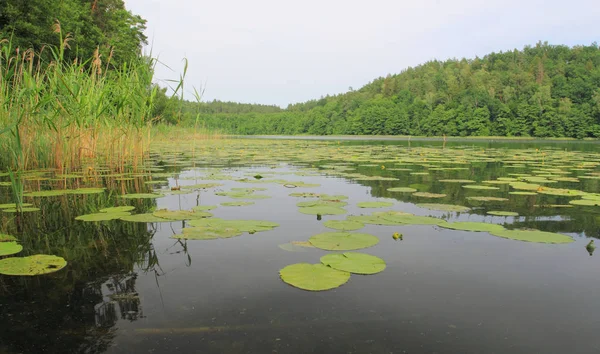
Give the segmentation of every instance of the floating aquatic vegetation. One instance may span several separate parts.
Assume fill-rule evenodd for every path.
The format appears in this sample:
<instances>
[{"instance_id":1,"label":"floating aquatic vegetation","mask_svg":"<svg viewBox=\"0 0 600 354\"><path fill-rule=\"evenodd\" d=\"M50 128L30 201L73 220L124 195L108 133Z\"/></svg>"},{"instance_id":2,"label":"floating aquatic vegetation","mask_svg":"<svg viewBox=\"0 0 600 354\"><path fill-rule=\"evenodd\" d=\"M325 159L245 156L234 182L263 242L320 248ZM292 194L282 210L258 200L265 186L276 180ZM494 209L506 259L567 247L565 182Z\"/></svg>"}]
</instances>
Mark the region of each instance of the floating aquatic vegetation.
<instances>
[{"instance_id":1,"label":"floating aquatic vegetation","mask_svg":"<svg viewBox=\"0 0 600 354\"><path fill-rule=\"evenodd\" d=\"M578 190L568 189L551 188L547 187L540 187L537 191L537 193L558 196L563 196L572 197L583 196L587 194L587 193Z\"/></svg>"},{"instance_id":2,"label":"floating aquatic vegetation","mask_svg":"<svg viewBox=\"0 0 600 354\"><path fill-rule=\"evenodd\" d=\"M467 212L471 210L471 208L465 206L446 204L424 203L416 204L416 206L423 208L425 208L431 210L444 211L463 212Z\"/></svg>"},{"instance_id":3,"label":"floating aquatic vegetation","mask_svg":"<svg viewBox=\"0 0 600 354\"><path fill-rule=\"evenodd\" d=\"M258 220L229 220L217 218L208 218L204 219L191 220L189 223L190 226L197 227L229 228L236 229L245 232L252 233L271 230L280 225L274 222Z\"/></svg>"},{"instance_id":4,"label":"floating aquatic vegetation","mask_svg":"<svg viewBox=\"0 0 600 354\"><path fill-rule=\"evenodd\" d=\"M107 188L79 188L77 189L72 190L67 194L82 195L93 194L97 194L104 193L106 189Z\"/></svg>"},{"instance_id":5,"label":"floating aquatic vegetation","mask_svg":"<svg viewBox=\"0 0 600 354\"><path fill-rule=\"evenodd\" d=\"M347 220L330 220L324 222L323 225L329 228L344 231L351 231L360 229L366 226L362 223L357 221Z\"/></svg>"},{"instance_id":6,"label":"floating aquatic vegetation","mask_svg":"<svg viewBox=\"0 0 600 354\"><path fill-rule=\"evenodd\" d=\"M40 211L40 208L34 207L23 207L19 209L15 208L9 208L1 209L2 212L10 213L27 212L33 212Z\"/></svg>"},{"instance_id":7,"label":"floating aquatic vegetation","mask_svg":"<svg viewBox=\"0 0 600 354\"><path fill-rule=\"evenodd\" d=\"M481 185L463 185L462 188L478 190L498 190L501 188L496 187Z\"/></svg>"},{"instance_id":8,"label":"floating aquatic vegetation","mask_svg":"<svg viewBox=\"0 0 600 354\"><path fill-rule=\"evenodd\" d=\"M338 232L328 232L315 235L310 238L309 242L316 247L321 249L335 251L339 251L356 250L371 247L379 243L379 239L377 237L370 234L360 233Z\"/></svg>"},{"instance_id":9,"label":"floating aquatic vegetation","mask_svg":"<svg viewBox=\"0 0 600 354\"><path fill-rule=\"evenodd\" d=\"M450 229L467 231L484 232L490 232L495 231L504 230L504 227L500 225L487 223L483 222L454 222L450 223L447 223L439 226Z\"/></svg>"},{"instance_id":10,"label":"floating aquatic vegetation","mask_svg":"<svg viewBox=\"0 0 600 354\"><path fill-rule=\"evenodd\" d=\"M180 239L195 240L210 240L224 238L231 238L237 236L242 235L242 231L235 228L223 226L219 227L201 227L195 227L185 228L182 230L182 234L172 236L172 238Z\"/></svg>"},{"instance_id":11,"label":"floating aquatic vegetation","mask_svg":"<svg viewBox=\"0 0 600 354\"><path fill-rule=\"evenodd\" d=\"M6 204L0 204L0 209L15 209L17 208L17 204L13 203L8 203ZM34 205L30 203L22 203L21 206L24 207L31 207Z\"/></svg>"},{"instance_id":12,"label":"floating aquatic vegetation","mask_svg":"<svg viewBox=\"0 0 600 354\"><path fill-rule=\"evenodd\" d=\"M306 192L302 192L300 193L292 193L289 195L293 197L310 198L317 198L321 195L317 193Z\"/></svg>"},{"instance_id":13,"label":"floating aquatic vegetation","mask_svg":"<svg viewBox=\"0 0 600 354\"><path fill-rule=\"evenodd\" d=\"M340 271L326 266L322 264L317 264L300 263L287 266L280 270L280 278L286 283L300 289L311 291L322 291L336 288L344 284L349 280L350 276L349 272Z\"/></svg>"},{"instance_id":14,"label":"floating aquatic vegetation","mask_svg":"<svg viewBox=\"0 0 600 354\"><path fill-rule=\"evenodd\" d=\"M25 197L50 197L61 196L69 194L71 192L68 190L46 190L42 191L37 191L25 193L22 195Z\"/></svg>"},{"instance_id":15,"label":"floating aquatic vegetation","mask_svg":"<svg viewBox=\"0 0 600 354\"><path fill-rule=\"evenodd\" d=\"M513 191L508 193L508 194L513 195L532 196L538 195L537 194L536 192L532 192L516 191Z\"/></svg>"},{"instance_id":16,"label":"floating aquatic vegetation","mask_svg":"<svg viewBox=\"0 0 600 354\"><path fill-rule=\"evenodd\" d=\"M393 206L394 204L393 202L374 201L370 202L360 202L356 205L360 208L380 208Z\"/></svg>"},{"instance_id":17,"label":"floating aquatic vegetation","mask_svg":"<svg viewBox=\"0 0 600 354\"><path fill-rule=\"evenodd\" d=\"M18 244L16 240L11 240L7 237L1 237L4 236L0 234L0 247L0 257L3 256L12 255L21 252L23 249L22 245ZM7 239L3 241L3 238ZM3 235L6 236L10 236L8 235Z\"/></svg>"},{"instance_id":18,"label":"floating aquatic vegetation","mask_svg":"<svg viewBox=\"0 0 600 354\"><path fill-rule=\"evenodd\" d=\"M235 199L266 199L270 198L270 196L261 194L255 194L251 192L235 191L231 191L233 192L219 192L215 193L215 195L222 196L226 196Z\"/></svg>"},{"instance_id":19,"label":"floating aquatic vegetation","mask_svg":"<svg viewBox=\"0 0 600 354\"><path fill-rule=\"evenodd\" d=\"M386 264L384 260L378 257L362 253L352 252L347 252L339 254L329 254L320 258L321 263L334 269L356 274L364 274L362 275L375 274L381 272L386 268Z\"/></svg>"},{"instance_id":20,"label":"floating aquatic vegetation","mask_svg":"<svg viewBox=\"0 0 600 354\"><path fill-rule=\"evenodd\" d=\"M196 206L191 209L194 211L208 211L216 209L219 206L213 205L199 205L201 206Z\"/></svg>"},{"instance_id":21,"label":"floating aquatic vegetation","mask_svg":"<svg viewBox=\"0 0 600 354\"><path fill-rule=\"evenodd\" d=\"M580 206L600 206L600 200L590 199L582 199L578 200L573 200L569 201L569 204Z\"/></svg>"},{"instance_id":22,"label":"floating aquatic vegetation","mask_svg":"<svg viewBox=\"0 0 600 354\"><path fill-rule=\"evenodd\" d=\"M489 233L495 236L515 240L538 243L548 243L555 244L570 243L575 241L569 236L561 234L528 229L524 230L520 229L514 230L495 230Z\"/></svg>"},{"instance_id":23,"label":"floating aquatic vegetation","mask_svg":"<svg viewBox=\"0 0 600 354\"><path fill-rule=\"evenodd\" d=\"M395 187L393 188L389 188L386 190L392 192L409 193L413 193L417 191L417 189L408 187Z\"/></svg>"},{"instance_id":24,"label":"floating aquatic vegetation","mask_svg":"<svg viewBox=\"0 0 600 354\"><path fill-rule=\"evenodd\" d=\"M519 216L519 213L515 212L507 211L488 211L486 212L488 215L499 216L512 216L514 217Z\"/></svg>"},{"instance_id":25,"label":"floating aquatic vegetation","mask_svg":"<svg viewBox=\"0 0 600 354\"><path fill-rule=\"evenodd\" d=\"M442 179L438 181L440 182L447 183L476 183L476 181L467 179Z\"/></svg>"},{"instance_id":26,"label":"floating aquatic vegetation","mask_svg":"<svg viewBox=\"0 0 600 354\"><path fill-rule=\"evenodd\" d=\"M164 197L164 195L163 194L149 193L134 193L130 194L124 194L119 196L120 198L129 199L154 199Z\"/></svg>"},{"instance_id":27,"label":"floating aquatic vegetation","mask_svg":"<svg viewBox=\"0 0 600 354\"><path fill-rule=\"evenodd\" d=\"M446 223L446 221L442 219L433 217L425 216L418 216L410 214L394 212L390 212L388 213L373 213L373 217L374 216L396 223L399 225L441 225Z\"/></svg>"},{"instance_id":28,"label":"floating aquatic vegetation","mask_svg":"<svg viewBox=\"0 0 600 354\"><path fill-rule=\"evenodd\" d=\"M109 213L128 212L132 211L136 208L133 206L120 206L116 207L111 207L100 209L99 212L104 213Z\"/></svg>"},{"instance_id":29,"label":"floating aquatic vegetation","mask_svg":"<svg viewBox=\"0 0 600 354\"><path fill-rule=\"evenodd\" d=\"M123 216L119 218L120 220L128 222L153 223L158 222L172 222L173 220L166 219L162 218L156 216L151 213L143 213L145 214L127 215Z\"/></svg>"},{"instance_id":30,"label":"floating aquatic vegetation","mask_svg":"<svg viewBox=\"0 0 600 354\"><path fill-rule=\"evenodd\" d=\"M154 216L164 219L181 221L186 220L191 220L212 217L211 213L201 211L179 210L173 210L161 209L153 212Z\"/></svg>"},{"instance_id":31,"label":"floating aquatic vegetation","mask_svg":"<svg viewBox=\"0 0 600 354\"><path fill-rule=\"evenodd\" d=\"M414 196L424 198L443 198L447 196L446 194L441 194L425 192L416 192L411 195Z\"/></svg>"},{"instance_id":32,"label":"floating aquatic vegetation","mask_svg":"<svg viewBox=\"0 0 600 354\"><path fill-rule=\"evenodd\" d=\"M295 206L302 207L310 207L327 206L336 207L340 208L345 206L349 203L343 201L325 200L317 200L315 201L310 201L298 202Z\"/></svg>"},{"instance_id":33,"label":"floating aquatic vegetation","mask_svg":"<svg viewBox=\"0 0 600 354\"><path fill-rule=\"evenodd\" d=\"M472 196L474 197L466 197L466 199L470 201L487 202L502 202L510 200L507 198L496 197L476 196Z\"/></svg>"},{"instance_id":34,"label":"floating aquatic vegetation","mask_svg":"<svg viewBox=\"0 0 600 354\"><path fill-rule=\"evenodd\" d=\"M528 183L524 182L512 182L509 184L513 189L522 190L536 191L541 188L541 186L537 184Z\"/></svg>"},{"instance_id":35,"label":"floating aquatic vegetation","mask_svg":"<svg viewBox=\"0 0 600 354\"><path fill-rule=\"evenodd\" d=\"M131 215L129 212L114 212L110 213L106 212L95 213L82 215L76 217L75 220L83 221L88 222L94 222L107 221L116 220L126 216Z\"/></svg>"},{"instance_id":36,"label":"floating aquatic vegetation","mask_svg":"<svg viewBox=\"0 0 600 354\"><path fill-rule=\"evenodd\" d=\"M19 276L32 276L52 273L63 269L68 263L61 257L50 255L39 254L26 257L13 257L0 260L0 274Z\"/></svg>"}]
</instances>

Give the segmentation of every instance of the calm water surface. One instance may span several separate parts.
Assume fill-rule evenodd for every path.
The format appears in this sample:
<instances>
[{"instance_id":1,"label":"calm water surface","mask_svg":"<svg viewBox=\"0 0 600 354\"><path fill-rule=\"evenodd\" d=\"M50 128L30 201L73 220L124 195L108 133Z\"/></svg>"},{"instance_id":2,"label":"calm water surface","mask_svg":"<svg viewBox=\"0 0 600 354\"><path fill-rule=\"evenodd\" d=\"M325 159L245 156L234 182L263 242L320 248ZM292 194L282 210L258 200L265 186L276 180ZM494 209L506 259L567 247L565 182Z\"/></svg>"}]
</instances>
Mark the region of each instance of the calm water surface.
<instances>
[{"instance_id":1,"label":"calm water surface","mask_svg":"<svg viewBox=\"0 0 600 354\"><path fill-rule=\"evenodd\" d=\"M28 278L0 276L0 353L599 353L600 307L596 296L600 293L600 254L590 256L585 248L590 237L599 237L597 214L592 208L547 209L535 207L536 202L525 198L504 203L504 210L516 210L523 216L512 218L485 216L488 205L464 214L432 211L415 206L415 202L465 204L466 195L493 195L438 182L442 177L487 180L513 173L498 163L481 163L465 171L441 171L422 177L372 166L357 167L356 173L399 177L400 181L357 181L337 176L299 176L291 173L302 171L302 165L279 163L273 169L259 166L225 166L223 172L237 177L273 173L276 178L317 184L321 187L291 189L279 184L250 184L228 180L218 182L224 186L183 195L170 195L157 200L129 201L141 211L164 208L185 210L197 205L216 205L231 199L214 194L235 187L265 187L271 199L255 200L254 206L220 207L211 211L216 218L272 220L281 224L275 230L221 240L184 242L170 237L181 232L184 222L139 224L121 222L83 223L72 220L75 216L95 211L96 205L114 205L114 195L77 197L83 200L44 198L41 214L21 224L26 252L58 254L69 260L69 267L52 275ZM432 226L367 226L360 231L378 236L381 243L364 251L382 258L388 263L385 272L368 276L352 275L348 283L331 291L313 293L294 288L279 280L278 271L291 263L317 263L327 251L308 249L304 252L286 252L277 246L290 241L306 241L313 234L330 231L314 216L299 213L296 203L304 200L288 196L297 191L347 195L349 216L384 210L397 210L455 220L503 223L569 234L577 241L564 245L535 244L503 239L483 233L448 230ZM169 186L211 182L193 178L206 175L210 166L171 168L178 178L167 178ZM387 187L419 185L422 191L447 193L451 199L415 201L408 195L387 192ZM394 200L395 206L383 209L357 209L357 201ZM522 148L550 147L549 143L527 142L497 146ZM599 193L595 179L581 182L578 188ZM599 150L596 144L582 144L574 148L591 152ZM393 232L404 233L404 241L393 241ZM116 188L136 189L135 180ZM322 220L345 219L346 215L324 216ZM557 196L551 203L561 204L566 201ZM4 214L2 223L15 222ZM368 144L397 144L389 141ZM564 149L562 142L551 147ZM346 145L366 144L354 141Z\"/></svg>"}]
</instances>

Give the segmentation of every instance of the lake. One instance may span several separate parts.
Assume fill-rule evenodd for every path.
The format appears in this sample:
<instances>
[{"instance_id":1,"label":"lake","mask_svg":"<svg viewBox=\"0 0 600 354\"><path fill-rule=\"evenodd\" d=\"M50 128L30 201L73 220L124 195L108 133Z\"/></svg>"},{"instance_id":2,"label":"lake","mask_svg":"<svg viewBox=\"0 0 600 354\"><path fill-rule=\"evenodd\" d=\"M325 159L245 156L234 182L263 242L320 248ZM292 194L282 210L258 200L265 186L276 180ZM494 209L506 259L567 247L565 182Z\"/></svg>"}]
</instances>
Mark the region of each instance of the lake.
<instances>
[{"instance_id":1,"label":"lake","mask_svg":"<svg viewBox=\"0 0 600 354\"><path fill-rule=\"evenodd\" d=\"M594 295L600 294L600 255L587 245L600 236L600 145L593 142L503 141L463 141L237 139L155 144L144 165L130 165L119 171L98 159L73 171L32 170L24 174L25 200L33 210L19 214L2 205L13 203L8 175L0 174L0 234L13 235L24 250L6 258L43 254L61 257L68 263L60 270L34 276L0 275L0 353L529 353L599 353L600 308ZM327 254L351 259L347 252L366 254L385 261L385 267L367 275L347 272L342 265L324 265ZM314 265L315 272L287 275L286 266L304 263ZM363 269L372 266L349 261L343 264ZM312 286L332 287L321 292L301 289ZM363 234L349 241L348 234Z\"/></svg>"}]
</instances>

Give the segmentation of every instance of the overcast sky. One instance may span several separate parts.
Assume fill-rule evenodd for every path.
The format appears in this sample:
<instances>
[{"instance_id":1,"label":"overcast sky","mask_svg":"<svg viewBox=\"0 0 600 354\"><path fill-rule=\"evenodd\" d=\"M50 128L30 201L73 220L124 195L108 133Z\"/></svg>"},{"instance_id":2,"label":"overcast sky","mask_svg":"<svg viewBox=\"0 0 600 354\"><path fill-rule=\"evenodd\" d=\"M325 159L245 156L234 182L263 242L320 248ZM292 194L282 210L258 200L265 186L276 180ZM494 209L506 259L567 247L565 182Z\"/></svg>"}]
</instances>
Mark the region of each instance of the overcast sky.
<instances>
[{"instance_id":1,"label":"overcast sky","mask_svg":"<svg viewBox=\"0 0 600 354\"><path fill-rule=\"evenodd\" d=\"M547 41L551 44L590 44L595 41L600 42L600 4L598 0L410 0L306 0L300 1L278 0L124 0L128 9L148 20L146 33L154 56L172 68L159 66L156 73L157 80L176 79L182 70L182 59L187 58L189 62L186 85L205 88L204 100L218 100L282 105L347 91L349 87L358 88L378 77L391 73L397 73L410 66L415 66L428 60L482 56L493 51L503 51L535 44L538 40ZM188 100L194 98L186 92Z\"/></svg>"}]
</instances>

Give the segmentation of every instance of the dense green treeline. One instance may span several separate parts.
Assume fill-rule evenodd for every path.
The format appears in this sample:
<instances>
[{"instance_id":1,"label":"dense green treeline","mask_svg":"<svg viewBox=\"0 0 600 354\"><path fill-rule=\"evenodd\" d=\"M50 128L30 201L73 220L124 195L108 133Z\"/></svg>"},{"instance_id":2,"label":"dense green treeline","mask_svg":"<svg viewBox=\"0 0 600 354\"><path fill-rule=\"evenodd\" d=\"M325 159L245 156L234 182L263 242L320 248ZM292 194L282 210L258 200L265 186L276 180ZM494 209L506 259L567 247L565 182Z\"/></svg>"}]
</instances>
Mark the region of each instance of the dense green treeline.
<instances>
[{"instance_id":1,"label":"dense green treeline","mask_svg":"<svg viewBox=\"0 0 600 354\"><path fill-rule=\"evenodd\" d=\"M360 89L299 104L290 105L284 110L264 111L257 106L245 105L253 111L241 111L237 104L218 102L197 104L186 102L182 111L181 122L199 122L207 127L238 134L346 134L452 136L523 136L546 137L600 137L600 50L597 44L572 47L539 43L519 50L489 54L482 58L440 61L432 61L414 68L408 68L399 74L378 78Z\"/></svg>"},{"instance_id":2,"label":"dense green treeline","mask_svg":"<svg viewBox=\"0 0 600 354\"><path fill-rule=\"evenodd\" d=\"M126 9L123 0L8 0L0 0L0 36L11 41L11 47L24 51L32 49L37 53L49 52L51 47L59 47L64 43L69 50L65 51L65 62L93 58L96 50L104 63L114 67L136 60L140 54L142 45L146 43L146 37L143 33L146 21ZM66 34L61 44L58 32Z\"/></svg>"}]
</instances>

